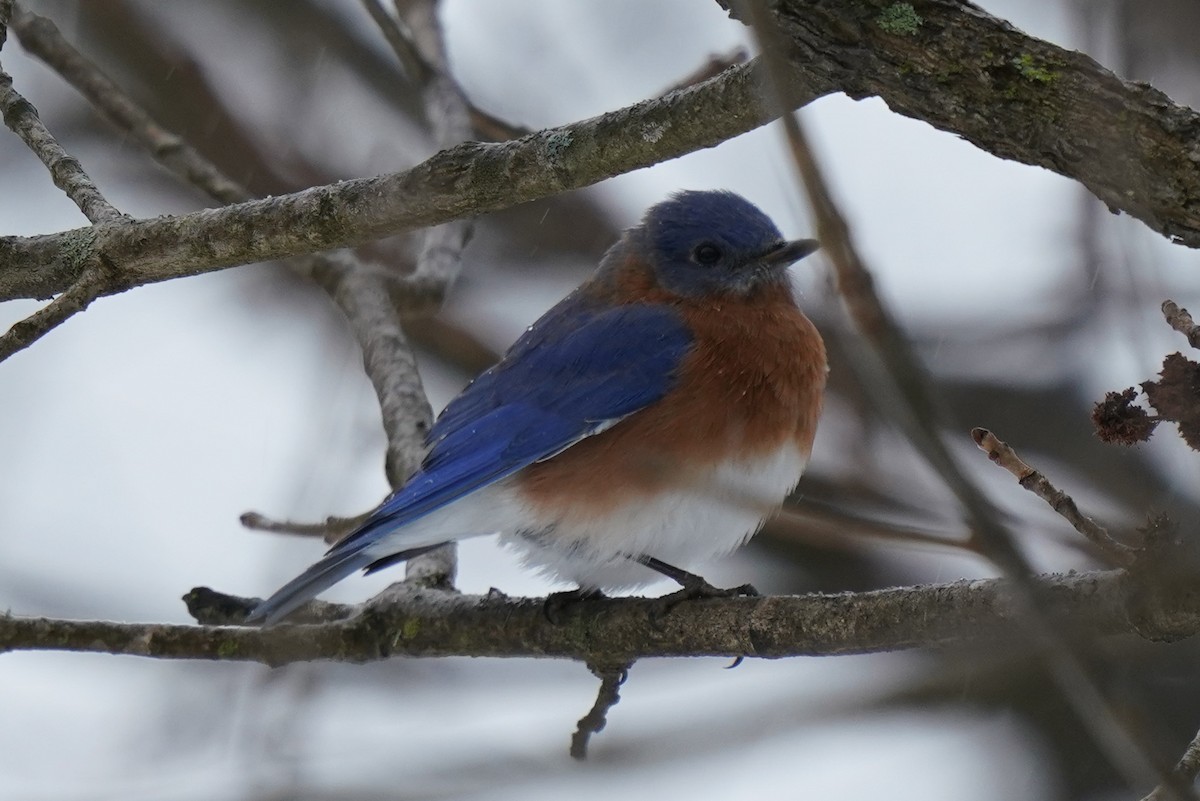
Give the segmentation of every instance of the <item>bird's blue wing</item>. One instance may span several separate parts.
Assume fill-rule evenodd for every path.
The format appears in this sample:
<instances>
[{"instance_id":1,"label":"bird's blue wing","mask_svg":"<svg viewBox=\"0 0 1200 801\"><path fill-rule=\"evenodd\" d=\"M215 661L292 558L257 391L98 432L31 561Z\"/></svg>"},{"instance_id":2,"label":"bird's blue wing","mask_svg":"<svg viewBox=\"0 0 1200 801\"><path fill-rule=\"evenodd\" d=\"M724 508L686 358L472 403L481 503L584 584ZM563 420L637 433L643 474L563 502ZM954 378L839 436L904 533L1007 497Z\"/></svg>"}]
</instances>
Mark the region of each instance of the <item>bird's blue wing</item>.
<instances>
[{"instance_id":1,"label":"bird's blue wing","mask_svg":"<svg viewBox=\"0 0 1200 801\"><path fill-rule=\"evenodd\" d=\"M679 366L693 340L681 318L669 307L642 305L596 308L577 292L541 319L516 342L500 363L480 376L444 410L427 437L431 449L418 472L369 516L359 528L330 549L327 555L257 606L247 619L247 624L270 624L282 619L307 600L358 569L373 570L431 549L436 543L397 540L390 555L370 547L403 526L466 495L559 452L663 397L674 384ZM470 532L446 531L446 540Z\"/></svg>"},{"instance_id":2,"label":"bird's blue wing","mask_svg":"<svg viewBox=\"0 0 1200 801\"><path fill-rule=\"evenodd\" d=\"M584 299L572 299L556 308L522 336L499 364L480 376L444 410L428 436L431 449L420 470L369 517L360 528L331 549L330 554L361 546L472 492L553 455L663 397L673 385L680 362L690 347L691 336L681 318L670 307L641 305L589 309ZM445 532L450 539L458 532Z\"/></svg>"}]
</instances>

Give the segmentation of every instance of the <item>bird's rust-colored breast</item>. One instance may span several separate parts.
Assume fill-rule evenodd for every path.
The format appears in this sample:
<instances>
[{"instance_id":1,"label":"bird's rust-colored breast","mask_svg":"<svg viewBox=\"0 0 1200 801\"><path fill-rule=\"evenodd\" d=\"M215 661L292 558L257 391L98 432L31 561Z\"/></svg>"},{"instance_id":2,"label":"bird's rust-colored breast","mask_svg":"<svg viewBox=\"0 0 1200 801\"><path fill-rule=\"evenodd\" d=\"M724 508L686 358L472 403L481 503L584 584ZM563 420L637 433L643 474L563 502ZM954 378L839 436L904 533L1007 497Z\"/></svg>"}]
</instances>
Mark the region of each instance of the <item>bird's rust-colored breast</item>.
<instances>
[{"instance_id":1,"label":"bird's rust-colored breast","mask_svg":"<svg viewBox=\"0 0 1200 801\"><path fill-rule=\"evenodd\" d=\"M816 328L796 306L788 286L770 283L749 296L684 298L666 292L640 277L645 273L629 271L611 289L614 302L651 302L672 306L685 319L694 336L694 344L680 367L677 384L663 399L548 460L527 468L520 479L524 496L538 506L554 507L571 498L571 508L587 507L599 513L635 498L686 485L691 477L726 463L767 457L790 444L808 457L815 433L827 371L825 349Z\"/></svg>"}]
</instances>

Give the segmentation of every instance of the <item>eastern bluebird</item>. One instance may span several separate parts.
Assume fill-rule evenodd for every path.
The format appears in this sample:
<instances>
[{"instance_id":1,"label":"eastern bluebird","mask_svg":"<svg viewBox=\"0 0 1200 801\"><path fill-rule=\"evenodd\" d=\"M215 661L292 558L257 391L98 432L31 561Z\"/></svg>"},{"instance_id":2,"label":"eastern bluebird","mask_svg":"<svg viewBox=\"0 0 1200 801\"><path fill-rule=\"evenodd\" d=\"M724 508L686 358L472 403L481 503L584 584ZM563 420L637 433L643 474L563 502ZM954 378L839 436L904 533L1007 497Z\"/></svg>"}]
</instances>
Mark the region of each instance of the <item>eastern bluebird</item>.
<instances>
[{"instance_id":1,"label":"eastern bluebird","mask_svg":"<svg viewBox=\"0 0 1200 801\"><path fill-rule=\"evenodd\" d=\"M482 374L445 408L427 436L428 454L417 472L320 560L257 607L247 622L270 624L359 568L371 573L454 540L495 533L545 573L577 583L581 594L645 585L659 572L697 594L724 593L674 564L689 564L731 551L749 539L797 483L811 451L828 368L822 338L795 302L786 268L818 248L814 240L786 241L766 214L735 193L686 190L655 206L607 252L594 275L531 326L496 365Z\"/></svg>"}]
</instances>

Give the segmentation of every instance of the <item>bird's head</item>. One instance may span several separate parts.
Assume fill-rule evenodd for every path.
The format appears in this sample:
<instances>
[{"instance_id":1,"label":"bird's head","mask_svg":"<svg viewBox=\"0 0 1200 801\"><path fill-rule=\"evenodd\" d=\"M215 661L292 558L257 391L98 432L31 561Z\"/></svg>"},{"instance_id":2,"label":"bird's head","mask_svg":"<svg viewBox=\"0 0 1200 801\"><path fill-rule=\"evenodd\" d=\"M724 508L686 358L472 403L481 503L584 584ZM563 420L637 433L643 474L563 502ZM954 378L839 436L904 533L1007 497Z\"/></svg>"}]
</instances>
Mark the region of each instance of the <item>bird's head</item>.
<instances>
[{"instance_id":1,"label":"bird's head","mask_svg":"<svg viewBox=\"0 0 1200 801\"><path fill-rule=\"evenodd\" d=\"M660 285L672 292L691 296L726 293L747 294L761 285L784 280L787 266L819 249L816 240L785 240L777 227L762 211L739 195L726 191L682 191L649 209L638 228L633 230Z\"/></svg>"}]
</instances>

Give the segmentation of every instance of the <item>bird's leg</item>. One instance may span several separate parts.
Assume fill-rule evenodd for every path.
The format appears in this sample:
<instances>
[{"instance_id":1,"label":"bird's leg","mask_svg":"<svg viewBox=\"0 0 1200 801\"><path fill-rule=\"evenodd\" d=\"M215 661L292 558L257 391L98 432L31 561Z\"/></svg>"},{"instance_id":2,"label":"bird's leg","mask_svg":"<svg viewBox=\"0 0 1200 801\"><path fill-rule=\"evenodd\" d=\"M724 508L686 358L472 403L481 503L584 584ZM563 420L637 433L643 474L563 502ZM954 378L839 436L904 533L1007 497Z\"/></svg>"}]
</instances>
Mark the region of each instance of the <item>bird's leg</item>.
<instances>
[{"instance_id":1,"label":"bird's leg","mask_svg":"<svg viewBox=\"0 0 1200 801\"><path fill-rule=\"evenodd\" d=\"M682 569L651 556L639 555L632 558L637 562L679 583L683 589L657 599L660 606L655 617L665 616L677 605L683 601L702 598L718 598L742 596L754 597L760 594L752 584L746 584L731 588L719 588L711 584L701 576Z\"/></svg>"},{"instance_id":2,"label":"bird's leg","mask_svg":"<svg viewBox=\"0 0 1200 801\"><path fill-rule=\"evenodd\" d=\"M543 614L550 623L558 625L563 622L562 614L569 607L582 601L599 600L605 597L599 589L588 589L578 588L576 589L552 593L548 595L543 605Z\"/></svg>"}]
</instances>

